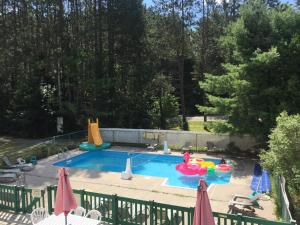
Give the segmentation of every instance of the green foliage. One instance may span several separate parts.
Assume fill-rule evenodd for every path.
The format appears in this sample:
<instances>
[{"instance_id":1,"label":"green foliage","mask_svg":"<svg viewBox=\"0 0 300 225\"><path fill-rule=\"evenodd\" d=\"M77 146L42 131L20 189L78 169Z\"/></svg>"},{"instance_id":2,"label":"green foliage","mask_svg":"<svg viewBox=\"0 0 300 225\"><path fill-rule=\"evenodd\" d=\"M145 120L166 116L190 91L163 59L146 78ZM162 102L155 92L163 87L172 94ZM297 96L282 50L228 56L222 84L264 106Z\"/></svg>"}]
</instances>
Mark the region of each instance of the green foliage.
<instances>
[{"instance_id":1,"label":"green foliage","mask_svg":"<svg viewBox=\"0 0 300 225\"><path fill-rule=\"evenodd\" d=\"M200 86L206 93L210 104L198 106L200 111L207 114L228 115L228 127L225 131L231 130L232 132L249 133L266 140L270 130L275 124L275 120L281 111L285 110L291 113L296 113L300 111L299 102L300 84L298 79L300 68L298 61L300 58L299 42L300 28L300 14L291 8L280 6L271 10L264 1L256 0L251 0L241 7L240 16L237 21L230 24L226 31L226 35L220 39L220 43L223 49L223 53L229 63L223 65L225 73L221 76L206 74L204 82L200 82ZM220 123L216 123L216 127L220 127Z\"/></svg>"},{"instance_id":2,"label":"green foliage","mask_svg":"<svg viewBox=\"0 0 300 225\"><path fill-rule=\"evenodd\" d=\"M277 122L276 126L272 131L269 137L269 148L267 151L263 151L260 155L263 167L269 170L275 176L281 175L286 179L288 186L289 193L291 197L292 202L295 209L296 217L300 218L299 217L300 199L300 156L300 114L288 115L285 111L277 117L276 122Z\"/></svg>"},{"instance_id":3,"label":"green foliage","mask_svg":"<svg viewBox=\"0 0 300 225\"><path fill-rule=\"evenodd\" d=\"M269 150L263 152L260 156L264 167L271 171L275 175L283 175L286 179L290 187L300 193L300 146L300 114L292 115L290 116L285 112L280 114L280 115L276 120L277 123L276 128L273 129L269 137Z\"/></svg>"},{"instance_id":4,"label":"green foliage","mask_svg":"<svg viewBox=\"0 0 300 225\"><path fill-rule=\"evenodd\" d=\"M152 95L152 104L149 110L149 114L152 122L152 126L158 128L165 129L173 127L179 125L171 121L178 116L179 110L179 106L177 98L173 94L173 87L171 86L170 79L161 74L157 74L152 81L149 88Z\"/></svg>"}]
</instances>

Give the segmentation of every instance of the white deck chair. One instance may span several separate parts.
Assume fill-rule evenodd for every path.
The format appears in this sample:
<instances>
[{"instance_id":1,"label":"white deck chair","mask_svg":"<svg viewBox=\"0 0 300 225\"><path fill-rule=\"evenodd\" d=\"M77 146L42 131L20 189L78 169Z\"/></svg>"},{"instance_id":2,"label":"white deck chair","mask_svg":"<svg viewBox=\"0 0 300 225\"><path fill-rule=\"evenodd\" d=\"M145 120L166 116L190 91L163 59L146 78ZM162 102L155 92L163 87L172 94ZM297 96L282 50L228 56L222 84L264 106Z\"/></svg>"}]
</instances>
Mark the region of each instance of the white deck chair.
<instances>
[{"instance_id":1,"label":"white deck chair","mask_svg":"<svg viewBox=\"0 0 300 225\"><path fill-rule=\"evenodd\" d=\"M78 207L75 209L71 210L70 214L71 213L75 215L85 217L86 213L86 209L82 207L78 206L80 207Z\"/></svg>"},{"instance_id":2,"label":"white deck chair","mask_svg":"<svg viewBox=\"0 0 300 225\"><path fill-rule=\"evenodd\" d=\"M34 210L33 210L30 216L31 220L31 221L33 225L38 223L48 217L49 215L46 209L42 208L38 208Z\"/></svg>"},{"instance_id":3,"label":"white deck chair","mask_svg":"<svg viewBox=\"0 0 300 225\"><path fill-rule=\"evenodd\" d=\"M32 163L20 164L12 164L10 160L9 161L8 157L4 156L6 157L3 157L3 160L8 168L15 169L17 168L22 170L23 171L29 171L33 169L34 167Z\"/></svg>"},{"instance_id":4,"label":"white deck chair","mask_svg":"<svg viewBox=\"0 0 300 225\"><path fill-rule=\"evenodd\" d=\"M100 221L101 221L102 217L101 213L99 211L95 210L90 210L86 215L85 217Z\"/></svg>"}]
</instances>

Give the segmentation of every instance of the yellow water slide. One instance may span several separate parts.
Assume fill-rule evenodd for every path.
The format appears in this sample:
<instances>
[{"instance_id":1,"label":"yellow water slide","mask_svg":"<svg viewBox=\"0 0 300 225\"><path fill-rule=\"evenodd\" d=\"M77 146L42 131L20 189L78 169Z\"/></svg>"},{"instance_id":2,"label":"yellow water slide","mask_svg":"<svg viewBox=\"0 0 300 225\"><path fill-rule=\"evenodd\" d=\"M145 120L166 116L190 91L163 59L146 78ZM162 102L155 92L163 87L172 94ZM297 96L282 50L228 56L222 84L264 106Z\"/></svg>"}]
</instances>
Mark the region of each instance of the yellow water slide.
<instances>
[{"instance_id":1,"label":"yellow water slide","mask_svg":"<svg viewBox=\"0 0 300 225\"><path fill-rule=\"evenodd\" d=\"M90 118L88 121L88 143L93 144L97 146L99 146L103 144L103 141L101 135L100 136L99 126L98 117L96 120L96 123L91 123Z\"/></svg>"}]
</instances>

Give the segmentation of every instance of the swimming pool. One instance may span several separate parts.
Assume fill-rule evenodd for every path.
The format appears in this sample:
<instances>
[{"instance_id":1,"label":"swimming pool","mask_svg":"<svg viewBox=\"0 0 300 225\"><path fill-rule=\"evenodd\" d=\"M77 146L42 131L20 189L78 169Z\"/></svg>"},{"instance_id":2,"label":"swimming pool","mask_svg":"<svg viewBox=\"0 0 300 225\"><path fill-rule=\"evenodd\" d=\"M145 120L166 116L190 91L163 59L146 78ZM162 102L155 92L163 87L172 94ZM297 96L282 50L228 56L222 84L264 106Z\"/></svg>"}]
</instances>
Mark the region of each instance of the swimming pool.
<instances>
[{"instance_id":1,"label":"swimming pool","mask_svg":"<svg viewBox=\"0 0 300 225\"><path fill-rule=\"evenodd\" d=\"M102 171L121 172L125 170L126 164L126 159L130 156L132 159L132 168L133 174L138 174L146 176L153 176L167 178L165 185L170 186L188 188L197 188L200 176L199 175L187 176L182 174L175 169L177 163L181 163L183 160L181 156L165 155L142 153L131 153L122 151L104 150L102 151L87 152L77 156L53 164L54 166L74 168L78 168ZM231 177L231 173L219 173L215 173L207 174L203 176L208 184L224 184L228 183ZM217 164L219 160L206 158L205 161L211 161Z\"/></svg>"}]
</instances>

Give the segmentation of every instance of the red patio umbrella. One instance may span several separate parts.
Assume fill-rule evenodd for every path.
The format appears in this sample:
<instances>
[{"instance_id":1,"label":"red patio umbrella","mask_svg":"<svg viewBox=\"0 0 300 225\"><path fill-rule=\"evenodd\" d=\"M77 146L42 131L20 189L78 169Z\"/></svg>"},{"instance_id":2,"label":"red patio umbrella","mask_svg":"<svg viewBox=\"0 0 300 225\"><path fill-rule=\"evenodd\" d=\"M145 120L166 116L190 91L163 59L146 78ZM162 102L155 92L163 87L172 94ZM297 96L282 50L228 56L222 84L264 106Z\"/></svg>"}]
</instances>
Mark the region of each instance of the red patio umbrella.
<instances>
[{"instance_id":1,"label":"red patio umbrella","mask_svg":"<svg viewBox=\"0 0 300 225\"><path fill-rule=\"evenodd\" d=\"M64 213L65 217L65 224L67 225L67 216L69 212L77 207L77 204L68 178L68 174L65 168L61 168L60 170L59 168L59 179L58 183L56 196L55 207L54 211L55 215L60 215L58 214Z\"/></svg>"},{"instance_id":2,"label":"red patio umbrella","mask_svg":"<svg viewBox=\"0 0 300 225\"><path fill-rule=\"evenodd\" d=\"M211 207L207 192L207 185L206 183L202 178L199 183L198 189L197 192L197 200L194 212L194 216L193 225L215 225L214 218L213 216Z\"/></svg>"}]
</instances>

